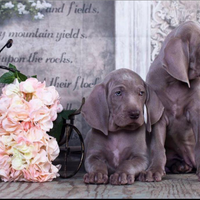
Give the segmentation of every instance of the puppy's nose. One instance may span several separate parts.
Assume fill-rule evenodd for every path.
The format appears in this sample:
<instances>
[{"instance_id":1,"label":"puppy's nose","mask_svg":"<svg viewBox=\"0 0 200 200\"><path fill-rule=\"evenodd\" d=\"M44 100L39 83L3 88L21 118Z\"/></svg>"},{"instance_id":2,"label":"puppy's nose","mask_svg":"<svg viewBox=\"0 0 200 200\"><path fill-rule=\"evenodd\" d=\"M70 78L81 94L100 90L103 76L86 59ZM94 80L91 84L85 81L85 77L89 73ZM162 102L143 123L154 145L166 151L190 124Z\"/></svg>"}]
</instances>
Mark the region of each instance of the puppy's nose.
<instances>
[{"instance_id":1,"label":"puppy's nose","mask_svg":"<svg viewBox=\"0 0 200 200\"><path fill-rule=\"evenodd\" d=\"M137 111L133 111L129 112L129 117L132 119L138 119L140 114L140 111L136 110Z\"/></svg>"}]
</instances>

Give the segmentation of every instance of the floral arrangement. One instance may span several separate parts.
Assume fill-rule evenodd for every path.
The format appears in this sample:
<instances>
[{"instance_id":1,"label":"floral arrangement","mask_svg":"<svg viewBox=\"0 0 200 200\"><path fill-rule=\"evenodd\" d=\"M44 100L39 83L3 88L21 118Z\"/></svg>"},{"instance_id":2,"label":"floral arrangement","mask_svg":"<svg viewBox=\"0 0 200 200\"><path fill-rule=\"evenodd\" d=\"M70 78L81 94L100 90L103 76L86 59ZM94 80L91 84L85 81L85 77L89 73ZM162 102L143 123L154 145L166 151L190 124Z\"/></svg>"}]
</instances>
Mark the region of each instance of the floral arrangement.
<instances>
[{"instance_id":1,"label":"floral arrangement","mask_svg":"<svg viewBox=\"0 0 200 200\"><path fill-rule=\"evenodd\" d=\"M4 181L20 181L39 182L50 181L59 176L60 165L55 166L51 163L59 154L60 150L57 142L55 138L48 134L48 131L53 128L53 121L57 119L57 115L64 109L60 103L60 97L54 86L46 86L45 82L39 82L35 76L29 78L19 72L11 63L9 67L11 71L4 74L0 77L0 82L9 83L3 87L1 96L0 97L0 178Z\"/></svg>"},{"instance_id":2,"label":"floral arrangement","mask_svg":"<svg viewBox=\"0 0 200 200\"><path fill-rule=\"evenodd\" d=\"M51 4L46 2L45 0L42 1L38 0L12 0L8 1L4 0L0 0L0 15L1 19L11 18L12 16L16 16L31 15L33 19L42 19L44 18L44 14L42 12L48 8L52 7L51 6Z\"/></svg>"}]
</instances>

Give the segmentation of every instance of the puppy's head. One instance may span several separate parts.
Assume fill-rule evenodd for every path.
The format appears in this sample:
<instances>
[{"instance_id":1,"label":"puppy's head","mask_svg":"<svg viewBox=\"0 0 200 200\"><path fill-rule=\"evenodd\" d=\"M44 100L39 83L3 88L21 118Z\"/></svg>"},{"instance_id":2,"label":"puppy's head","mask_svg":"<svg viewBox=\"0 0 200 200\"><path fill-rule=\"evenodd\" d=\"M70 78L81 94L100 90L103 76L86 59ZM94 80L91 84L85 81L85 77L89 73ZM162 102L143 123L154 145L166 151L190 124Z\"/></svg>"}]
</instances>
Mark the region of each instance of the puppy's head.
<instances>
[{"instance_id":1,"label":"puppy's head","mask_svg":"<svg viewBox=\"0 0 200 200\"><path fill-rule=\"evenodd\" d=\"M137 74L132 71L125 69L121 69L113 72L105 79L104 83L106 84L107 92L107 102L109 110L109 131L115 131L119 129L130 129L134 130L143 125L144 123L144 116L143 114L144 110L144 106L146 98L146 91L144 81Z\"/></svg>"},{"instance_id":2,"label":"puppy's head","mask_svg":"<svg viewBox=\"0 0 200 200\"><path fill-rule=\"evenodd\" d=\"M194 79L200 76L200 26L198 23L190 21L191 22L186 22L182 24L171 32L168 36L164 42L161 50L161 54L162 64L168 73L176 79L184 82L188 84L189 88L190 87L190 83L189 81Z\"/></svg>"},{"instance_id":3,"label":"puppy's head","mask_svg":"<svg viewBox=\"0 0 200 200\"><path fill-rule=\"evenodd\" d=\"M147 108L147 130L150 131L151 129L151 125L157 122L160 118L163 112L163 107L157 96L154 91L150 89L150 87L146 85L139 75L132 71L127 69L120 69L114 71L109 74L101 84L95 86L91 93L87 99L82 109L82 113L85 119L90 126L101 131L107 135L108 131L113 132L122 129L134 130L143 125L144 123L144 104Z\"/></svg>"}]
</instances>

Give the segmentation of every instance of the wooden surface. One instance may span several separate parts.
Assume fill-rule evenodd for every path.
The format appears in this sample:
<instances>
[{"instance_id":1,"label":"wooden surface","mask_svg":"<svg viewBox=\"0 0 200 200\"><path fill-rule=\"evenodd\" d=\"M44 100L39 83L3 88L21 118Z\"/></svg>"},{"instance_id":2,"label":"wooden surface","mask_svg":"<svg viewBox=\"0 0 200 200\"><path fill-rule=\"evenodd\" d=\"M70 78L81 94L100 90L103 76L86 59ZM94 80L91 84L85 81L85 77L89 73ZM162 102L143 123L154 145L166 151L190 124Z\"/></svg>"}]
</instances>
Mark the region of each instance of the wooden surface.
<instances>
[{"instance_id":1,"label":"wooden surface","mask_svg":"<svg viewBox=\"0 0 200 200\"><path fill-rule=\"evenodd\" d=\"M162 182L156 182L148 183L136 181L133 185L119 186L113 186L109 184L105 185L85 185L82 180L83 174L79 172L75 177L68 179L60 179L62 178L55 179L51 182L39 183L32 183L14 182L10 183L0 182L0 198L8 198L12 199L17 198L23 199L32 198L40 199L39 198L47 199L54 198L58 199L67 198L84 198L88 199L95 198L109 199L114 198L139 198L143 199L150 198L189 198L200 198L200 183L197 178L196 174L176 175L167 175Z\"/></svg>"}]
</instances>

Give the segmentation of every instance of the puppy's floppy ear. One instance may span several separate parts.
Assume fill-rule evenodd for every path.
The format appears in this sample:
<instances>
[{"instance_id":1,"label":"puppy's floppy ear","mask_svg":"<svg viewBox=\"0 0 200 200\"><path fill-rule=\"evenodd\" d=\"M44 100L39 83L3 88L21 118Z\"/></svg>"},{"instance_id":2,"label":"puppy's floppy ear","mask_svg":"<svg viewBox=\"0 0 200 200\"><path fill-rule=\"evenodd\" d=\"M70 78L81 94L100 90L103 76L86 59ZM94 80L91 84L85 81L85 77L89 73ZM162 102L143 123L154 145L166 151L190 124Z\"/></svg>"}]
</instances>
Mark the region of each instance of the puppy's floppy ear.
<instances>
[{"instance_id":1,"label":"puppy's floppy ear","mask_svg":"<svg viewBox=\"0 0 200 200\"><path fill-rule=\"evenodd\" d=\"M146 84L145 83L146 93L146 100L145 105L146 103L147 120L147 131L150 132L151 132L151 126L157 122L161 117L164 111L164 107L160 100L159 99L157 95L150 86Z\"/></svg>"},{"instance_id":2,"label":"puppy's floppy ear","mask_svg":"<svg viewBox=\"0 0 200 200\"><path fill-rule=\"evenodd\" d=\"M179 38L175 37L171 39L170 39L166 46L164 48L162 55L163 55L162 60L162 62L163 66L168 73L176 79L186 83L188 84L188 87L190 87L189 78L188 78L189 58L189 45L187 41L183 41Z\"/></svg>"},{"instance_id":3,"label":"puppy's floppy ear","mask_svg":"<svg viewBox=\"0 0 200 200\"><path fill-rule=\"evenodd\" d=\"M97 129L101 131L106 135L108 135L108 126L109 116L109 112L106 95L106 90L104 85L102 84L98 84L100 85L96 85L93 89L82 108L82 114L86 121L92 128Z\"/></svg>"}]
</instances>

